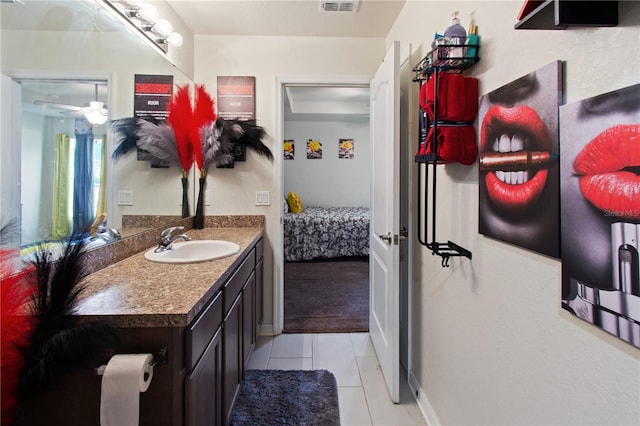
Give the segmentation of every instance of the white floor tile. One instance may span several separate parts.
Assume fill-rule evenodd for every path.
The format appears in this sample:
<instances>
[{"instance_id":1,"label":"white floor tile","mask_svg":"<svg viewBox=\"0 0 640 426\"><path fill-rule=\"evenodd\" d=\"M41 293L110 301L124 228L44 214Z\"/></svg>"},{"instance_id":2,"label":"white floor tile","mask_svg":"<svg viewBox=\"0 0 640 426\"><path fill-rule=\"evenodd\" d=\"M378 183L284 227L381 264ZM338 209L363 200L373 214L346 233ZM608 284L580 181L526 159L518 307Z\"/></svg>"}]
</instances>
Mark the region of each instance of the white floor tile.
<instances>
[{"instance_id":1,"label":"white floor tile","mask_svg":"<svg viewBox=\"0 0 640 426\"><path fill-rule=\"evenodd\" d=\"M288 357L295 358L299 358L312 357L312 334L280 334L274 338L271 351L271 358L284 358Z\"/></svg>"},{"instance_id":2,"label":"white floor tile","mask_svg":"<svg viewBox=\"0 0 640 426\"><path fill-rule=\"evenodd\" d=\"M340 417L341 426L352 426L371 425L371 421L366 399L362 387L338 387L338 393Z\"/></svg>"},{"instance_id":3,"label":"white floor tile","mask_svg":"<svg viewBox=\"0 0 640 426\"><path fill-rule=\"evenodd\" d=\"M376 356L372 343L370 339L369 333L351 333L350 336L355 355L358 356Z\"/></svg>"},{"instance_id":4,"label":"white floor tile","mask_svg":"<svg viewBox=\"0 0 640 426\"><path fill-rule=\"evenodd\" d=\"M341 425L346 426L388 425L393 426L425 426L426 422L419 409L405 379L401 379L401 404L392 404L368 333L345 333L321 334L283 334L276 336L260 336L249 364L250 368L262 368L287 370L294 369L325 369L334 373L338 385Z\"/></svg>"},{"instance_id":5,"label":"white floor tile","mask_svg":"<svg viewBox=\"0 0 640 426\"><path fill-rule=\"evenodd\" d=\"M349 334L345 333L339 334L313 334L313 369L325 369L330 371L335 375L338 386L362 386L353 348Z\"/></svg>"},{"instance_id":6,"label":"white floor tile","mask_svg":"<svg viewBox=\"0 0 640 426\"><path fill-rule=\"evenodd\" d=\"M363 385L365 395L369 408L371 417L374 425L401 425L405 426L418 425L427 425L419 409L415 400L410 394L406 392L408 385L405 380L401 380L401 387L407 388L401 394L401 403L395 405L391 400L383 376L376 357L358 357L357 360Z\"/></svg>"},{"instance_id":7,"label":"white floor tile","mask_svg":"<svg viewBox=\"0 0 640 426\"><path fill-rule=\"evenodd\" d=\"M273 337L269 336L258 336L254 350L251 355L248 365L248 369L266 369L271 353Z\"/></svg>"},{"instance_id":8,"label":"white floor tile","mask_svg":"<svg viewBox=\"0 0 640 426\"><path fill-rule=\"evenodd\" d=\"M312 358L271 358L268 363L267 369L276 370L312 370Z\"/></svg>"}]
</instances>

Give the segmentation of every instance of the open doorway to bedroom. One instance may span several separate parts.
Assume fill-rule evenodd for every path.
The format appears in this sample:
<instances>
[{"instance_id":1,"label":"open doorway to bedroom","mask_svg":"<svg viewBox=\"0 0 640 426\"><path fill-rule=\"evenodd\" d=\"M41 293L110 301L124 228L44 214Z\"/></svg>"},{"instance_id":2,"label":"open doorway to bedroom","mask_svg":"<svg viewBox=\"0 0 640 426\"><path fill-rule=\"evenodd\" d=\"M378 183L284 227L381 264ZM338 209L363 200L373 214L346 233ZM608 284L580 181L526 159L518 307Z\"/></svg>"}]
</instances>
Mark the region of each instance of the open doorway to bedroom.
<instances>
[{"instance_id":1,"label":"open doorway to bedroom","mask_svg":"<svg viewBox=\"0 0 640 426\"><path fill-rule=\"evenodd\" d=\"M283 202L284 304L283 333L366 332L369 328L369 214L371 170L371 156L369 140L369 84L284 84L282 88L283 109L283 193L287 201Z\"/></svg>"}]
</instances>

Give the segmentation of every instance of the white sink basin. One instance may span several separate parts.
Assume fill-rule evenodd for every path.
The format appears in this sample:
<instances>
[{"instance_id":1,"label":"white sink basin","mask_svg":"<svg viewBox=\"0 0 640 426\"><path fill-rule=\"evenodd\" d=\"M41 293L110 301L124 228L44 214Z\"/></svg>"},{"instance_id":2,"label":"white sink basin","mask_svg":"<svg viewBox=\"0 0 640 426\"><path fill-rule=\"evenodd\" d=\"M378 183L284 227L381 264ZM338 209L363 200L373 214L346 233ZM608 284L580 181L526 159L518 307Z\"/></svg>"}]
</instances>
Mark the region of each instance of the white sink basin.
<instances>
[{"instance_id":1,"label":"white sink basin","mask_svg":"<svg viewBox=\"0 0 640 426\"><path fill-rule=\"evenodd\" d=\"M155 247L145 252L144 256L148 261L163 263L193 263L202 262L234 255L239 252L239 245L230 241L218 240L194 240L190 241L184 241L174 242L171 249L159 252L155 252Z\"/></svg>"}]
</instances>

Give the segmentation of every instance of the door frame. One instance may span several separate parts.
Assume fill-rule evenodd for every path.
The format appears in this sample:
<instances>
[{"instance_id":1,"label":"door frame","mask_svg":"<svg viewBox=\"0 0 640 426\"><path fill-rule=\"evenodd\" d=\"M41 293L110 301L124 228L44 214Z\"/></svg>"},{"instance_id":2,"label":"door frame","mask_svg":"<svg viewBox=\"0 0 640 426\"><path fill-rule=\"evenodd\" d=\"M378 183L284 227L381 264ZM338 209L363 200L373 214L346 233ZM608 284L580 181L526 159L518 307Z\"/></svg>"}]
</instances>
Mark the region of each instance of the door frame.
<instances>
[{"instance_id":1,"label":"door frame","mask_svg":"<svg viewBox=\"0 0 640 426\"><path fill-rule=\"evenodd\" d=\"M275 166L276 191L275 198L280 205L285 198L284 189L284 163L280 145L284 138L284 100L283 95L284 87L288 85L302 85L319 87L326 86L345 86L343 87L370 85L371 76L356 75L352 76L328 75L326 76L282 76L276 77L275 91L276 109ZM281 334L284 328L284 250L283 243L284 239L283 218L282 208L278 208L278 231L272 248L273 254L273 334L277 335Z\"/></svg>"},{"instance_id":2,"label":"door frame","mask_svg":"<svg viewBox=\"0 0 640 426\"><path fill-rule=\"evenodd\" d=\"M401 149L403 153L400 158L401 176L401 182L406 183L401 189L405 205L401 212L401 222L407 225L409 235L405 243L404 258L406 282L399 284L406 286L406 312L400 316L406 320L406 341L400 341L407 347L401 348L401 370L405 369L403 378L408 381L412 366L412 345L411 341L412 329L412 284L413 280L412 261L414 257L415 231L410 212L410 207L414 194L413 148L416 136L413 130L417 123L411 112L411 106L417 102L417 93L411 82L407 81L408 91L400 98L408 114L400 114L401 126ZM284 86L292 84L301 84L313 86L349 85L369 85L372 79L371 75L356 75L352 76L336 75L319 76L291 75L289 76L276 76L275 93L276 104L275 161L276 198L280 204L284 197L284 161L279 147L284 138ZM274 237L272 249L273 256L272 329L273 336L281 334L284 328L284 236L282 208L277 208L278 231ZM400 56L401 79L409 77L401 71L410 74L409 64L413 56L412 43L401 45ZM401 80L401 88L405 87Z\"/></svg>"}]
</instances>

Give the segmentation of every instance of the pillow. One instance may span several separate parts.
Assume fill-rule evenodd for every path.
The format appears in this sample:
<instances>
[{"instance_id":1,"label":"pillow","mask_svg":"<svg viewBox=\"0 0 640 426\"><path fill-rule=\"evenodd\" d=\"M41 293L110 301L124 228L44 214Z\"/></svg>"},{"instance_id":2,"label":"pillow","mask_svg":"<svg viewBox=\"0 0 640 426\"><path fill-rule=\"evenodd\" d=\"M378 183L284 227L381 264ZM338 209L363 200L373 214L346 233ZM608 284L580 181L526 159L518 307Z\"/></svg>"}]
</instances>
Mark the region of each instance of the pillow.
<instances>
[{"instance_id":1,"label":"pillow","mask_svg":"<svg viewBox=\"0 0 640 426\"><path fill-rule=\"evenodd\" d=\"M286 214L290 212L288 202L286 198L285 197L282 201L282 204L283 214Z\"/></svg>"},{"instance_id":2,"label":"pillow","mask_svg":"<svg viewBox=\"0 0 640 426\"><path fill-rule=\"evenodd\" d=\"M301 213L303 210L302 204L298 195L294 192L289 192L287 196L287 202L289 206L290 211L293 213Z\"/></svg>"}]
</instances>

